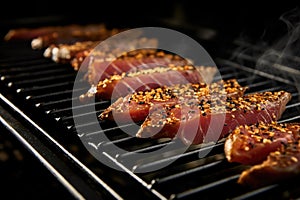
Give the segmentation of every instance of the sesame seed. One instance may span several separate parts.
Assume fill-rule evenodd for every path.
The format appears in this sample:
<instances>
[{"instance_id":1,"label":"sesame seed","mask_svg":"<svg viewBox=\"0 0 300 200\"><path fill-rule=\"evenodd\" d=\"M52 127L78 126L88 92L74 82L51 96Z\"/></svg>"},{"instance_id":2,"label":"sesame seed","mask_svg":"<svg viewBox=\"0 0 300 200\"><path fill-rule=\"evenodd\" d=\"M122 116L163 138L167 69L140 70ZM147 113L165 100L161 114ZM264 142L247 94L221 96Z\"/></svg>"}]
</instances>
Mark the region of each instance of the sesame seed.
<instances>
[{"instance_id":1,"label":"sesame seed","mask_svg":"<svg viewBox=\"0 0 300 200\"><path fill-rule=\"evenodd\" d=\"M298 159L296 157L292 156L291 159L293 162L298 162Z\"/></svg>"},{"instance_id":2,"label":"sesame seed","mask_svg":"<svg viewBox=\"0 0 300 200\"><path fill-rule=\"evenodd\" d=\"M263 140L264 145L265 144L270 144L271 142L271 141L265 138Z\"/></svg>"}]
</instances>

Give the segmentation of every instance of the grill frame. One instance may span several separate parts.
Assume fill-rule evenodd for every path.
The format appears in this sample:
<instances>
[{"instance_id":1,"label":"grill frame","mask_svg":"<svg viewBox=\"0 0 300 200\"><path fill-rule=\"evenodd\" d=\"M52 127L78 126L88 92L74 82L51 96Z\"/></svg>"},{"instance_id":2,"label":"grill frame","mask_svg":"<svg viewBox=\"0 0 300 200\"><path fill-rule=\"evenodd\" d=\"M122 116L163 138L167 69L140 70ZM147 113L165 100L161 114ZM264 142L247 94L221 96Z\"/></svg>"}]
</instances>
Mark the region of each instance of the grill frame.
<instances>
[{"instance_id":1,"label":"grill frame","mask_svg":"<svg viewBox=\"0 0 300 200\"><path fill-rule=\"evenodd\" d=\"M72 125L72 117L61 115L67 113L70 115L70 107L65 108L61 105L65 103L71 99L64 100L65 91L58 87L64 86L68 87L68 93L72 92L72 78L75 77L70 66L63 64L56 64L42 57L41 52L35 52L30 49L27 43L18 43L14 44L3 44L0 48L4 48L9 45L21 46L20 52L26 51L29 54L19 59L15 59L16 51L12 51L7 54L13 56L0 60L1 72L1 88L4 89L0 97L2 106L4 111L1 114L1 123L22 143L39 159L42 156L40 160L46 167L48 162L53 168L47 167L76 198L82 198L76 193L82 194L85 198L94 197L105 197L111 199L118 199L134 197L161 199L184 199L202 191L207 195L202 198L212 197L213 193L206 193L205 192L234 181L238 176L237 174L197 187L191 187L187 190L174 195L176 191L166 192L157 185L183 177L197 173L197 168L192 168L186 171L182 169L176 172L176 165L170 170L176 173L166 177L168 168L162 172L155 172L144 175L136 174L119 160L122 156L117 157L109 152L97 152L103 156L117 168L121 169L121 171L109 169L108 167L98 162L96 168L101 169L98 175L91 170L88 164L94 165L96 163L84 163L81 159L90 152L79 152L74 151L67 145L70 141L74 144L82 146L78 137L70 134L75 131ZM261 88L263 83L269 86L263 90L278 89L279 82L286 84L294 84L283 78L239 64L235 61L221 58L216 58L217 64L229 66L220 68L220 69L226 72L222 78L234 77L239 73L249 73L261 76L261 80L265 78L269 80L252 84L252 88ZM45 74L50 71L67 73L67 75L62 75L63 84L49 84L49 80L53 80L53 77L39 78L39 84L38 85L32 80L15 81L26 77L31 77L29 72L22 73L26 66L32 70L37 69L41 69L39 62L43 63L42 67L46 70ZM241 190L243 193L235 199L245 199L262 196L286 186L275 184L255 190ZM199 147L195 147L194 151L192 150L184 155L190 163L197 162L197 156ZM129 140L133 140L133 145L136 139L121 136L111 143L125 145ZM288 109L292 108L292 104L298 109L297 112L300 113L299 102L299 97L297 101L289 104ZM113 177L106 176L100 179L99 174L106 174L112 175L122 180L108 180ZM221 160L215 160L215 165L213 163L203 167L209 169L210 165L215 166L222 163L222 159L217 158ZM126 194L126 190L132 190L133 188L140 192L136 194ZM233 68L237 70L234 74L230 74L225 71ZM252 81L247 77L239 77L243 82ZM47 89L55 91L49 94L41 92ZM123 182L122 189L118 189L118 181ZM162 145L170 141L163 141L156 144ZM244 167L239 165L237 171L241 171ZM43 116L43 120L38 120L36 116ZM241 42L235 40L235 44L241 45ZM23 62L28 59L33 59L31 62ZM36 72L37 77L44 73ZM20 75L11 75L13 71ZM161 177L155 176L155 173L161 174ZM291 120L297 120L300 116L295 116L296 118ZM49 124L57 126L54 128L49 126ZM70 174L78 178L70 178ZM220 149L223 143L218 143ZM125 179L130 184L124 184ZM109 143L107 143L107 149L109 149ZM81 175L75 176L78 172ZM30 89L33 84L35 87ZM59 177L66 178L61 180ZM41 102L45 100L50 102ZM8 63L7 67L4 63ZM284 117L281 121L285 121ZM57 95L62 95L57 98ZM107 105L107 102L102 105Z\"/></svg>"}]
</instances>

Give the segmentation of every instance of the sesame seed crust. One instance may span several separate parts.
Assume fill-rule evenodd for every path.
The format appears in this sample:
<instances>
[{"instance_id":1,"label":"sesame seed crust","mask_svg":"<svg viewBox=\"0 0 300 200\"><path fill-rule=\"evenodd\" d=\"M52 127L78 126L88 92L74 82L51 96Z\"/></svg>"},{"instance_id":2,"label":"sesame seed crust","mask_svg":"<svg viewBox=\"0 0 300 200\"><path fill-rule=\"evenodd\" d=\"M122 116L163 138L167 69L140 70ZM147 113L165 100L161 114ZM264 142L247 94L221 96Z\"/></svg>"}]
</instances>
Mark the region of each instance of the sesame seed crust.
<instances>
[{"instance_id":1,"label":"sesame seed crust","mask_svg":"<svg viewBox=\"0 0 300 200\"><path fill-rule=\"evenodd\" d=\"M143 91L136 92L118 100L106 109L100 116L100 120L108 119L113 120L112 115L112 111L116 115L123 115L123 117L120 116L119 120L124 121L129 120L128 117L138 121L141 120L143 121L147 115L150 108L156 104L165 105L170 105L168 109L176 108L180 108L183 103L194 105L192 104L199 105L193 102L199 99L204 102L205 96L209 95L210 91L214 88L224 88L224 92L229 96L242 96L246 88L239 85L235 78L230 80L222 81L210 84L201 83L193 84L180 84L174 85L169 87L165 86L159 88ZM195 115L195 111L190 109L190 115ZM172 123L170 119L168 123ZM127 114L127 117L124 115Z\"/></svg>"},{"instance_id":2,"label":"sesame seed crust","mask_svg":"<svg viewBox=\"0 0 300 200\"><path fill-rule=\"evenodd\" d=\"M247 170L243 171L241 175L238 180L239 184L254 188L265 186L271 184L282 182L286 180L298 177L300 173L299 168L300 170L300 150L299 141L287 145L283 145L277 151L271 152L267 159L262 163L254 166Z\"/></svg>"},{"instance_id":3,"label":"sesame seed crust","mask_svg":"<svg viewBox=\"0 0 300 200\"><path fill-rule=\"evenodd\" d=\"M238 126L244 124L254 124L261 121L265 122L269 122L280 117L285 108L286 103L290 100L291 94L285 91L267 92L244 95L226 95L224 88L220 89L217 86L216 88L209 90L209 94L198 98L187 98L183 95L178 98L180 100L173 106L164 106L159 109L166 110L167 118L172 115L170 120L160 117L159 113L154 112L155 114L150 113L138 132L138 136L142 136L144 132L151 131L151 127L169 127L183 125L181 126L188 130L180 130L179 137L185 144L199 144L203 142L208 142L216 140L216 138L222 138L227 136ZM217 132L218 136L213 135L214 133L207 134L211 119L215 121L220 121L223 125L221 130ZM165 135L162 130L155 136ZM189 130L192 126L196 125L195 130ZM170 135L171 139L174 135ZM268 143L267 139L264 143Z\"/></svg>"},{"instance_id":4,"label":"sesame seed crust","mask_svg":"<svg viewBox=\"0 0 300 200\"><path fill-rule=\"evenodd\" d=\"M278 123L274 122L266 123L261 122L250 126L240 126L233 131L225 141L225 150L226 158L231 162L239 162L243 164L257 164L247 170L243 171L238 180L238 183L244 185L255 188L282 181L296 176L300 174L300 123ZM247 160L245 159L252 160L251 162L242 162ZM234 156L240 156L239 160ZM257 157L263 158L257 161ZM240 158L244 155L244 160ZM256 158L256 162L252 161Z\"/></svg>"},{"instance_id":5,"label":"sesame seed crust","mask_svg":"<svg viewBox=\"0 0 300 200\"><path fill-rule=\"evenodd\" d=\"M236 128L227 138L225 142L224 149L226 157L229 162L238 162L244 164L256 164L261 162L266 159L270 152L278 150L282 145L286 145L295 141L294 135L297 130L295 127L292 127L285 124L278 124L273 121L270 123L260 122L256 124L250 126L246 125L242 125Z\"/></svg>"}]
</instances>

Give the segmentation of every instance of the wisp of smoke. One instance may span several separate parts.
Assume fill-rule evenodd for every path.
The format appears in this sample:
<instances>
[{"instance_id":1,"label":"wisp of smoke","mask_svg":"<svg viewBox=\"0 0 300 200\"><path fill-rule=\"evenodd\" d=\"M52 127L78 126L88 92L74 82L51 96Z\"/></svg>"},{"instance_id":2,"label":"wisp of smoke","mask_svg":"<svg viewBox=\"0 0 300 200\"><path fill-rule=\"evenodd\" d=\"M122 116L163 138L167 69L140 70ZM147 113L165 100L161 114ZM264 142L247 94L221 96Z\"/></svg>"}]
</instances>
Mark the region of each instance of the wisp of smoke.
<instances>
[{"instance_id":1,"label":"wisp of smoke","mask_svg":"<svg viewBox=\"0 0 300 200\"><path fill-rule=\"evenodd\" d=\"M297 87L298 93L300 93L300 8L296 8L284 13L280 16L279 20L285 24L287 28L284 35L280 36L273 44L269 45L269 48L265 50L261 56L257 59L256 66L257 70L272 74L281 78L293 84Z\"/></svg>"}]
</instances>

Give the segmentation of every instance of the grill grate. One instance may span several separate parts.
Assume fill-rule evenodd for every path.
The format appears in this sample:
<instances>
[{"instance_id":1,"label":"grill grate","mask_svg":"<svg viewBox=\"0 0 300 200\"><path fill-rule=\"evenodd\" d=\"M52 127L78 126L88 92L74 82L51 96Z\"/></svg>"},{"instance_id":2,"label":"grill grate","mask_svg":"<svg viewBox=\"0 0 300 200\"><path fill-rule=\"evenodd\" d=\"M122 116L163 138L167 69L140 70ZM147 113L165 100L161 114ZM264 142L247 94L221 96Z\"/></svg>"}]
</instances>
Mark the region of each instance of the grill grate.
<instances>
[{"instance_id":1,"label":"grill grate","mask_svg":"<svg viewBox=\"0 0 300 200\"><path fill-rule=\"evenodd\" d=\"M0 71L2 87L9 98L44 129L59 143L81 160L90 169L98 176L103 178L122 197L129 197L126 188L132 190L136 184L143 189L137 192L142 197L165 199L193 199L197 198L208 199L219 197L226 199L270 198L290 198L299 197L300 185L293 179L293 187L288 183L276 184L254 190L243 188L236 184L239 174L247 167L240 165L226 162L223 151L224 140L219 141L216 145L208 144L195 145L188 148L186 152L180 154L176 151L167 151L162 154L154 154L150 157L142 157L136 153L152 152L168 145L175 145L174 141L167 139L137 139L126 134L121 128L132 128L136 124L127 124L119 126L112 122L101 122L102 131L89 129L89 132L79 132L92 125L87 121L83 121L86 117L98 114L109 105L108 101L98 102L94 104L80 105L73 109L84 109L91 106L96 106L96 112L88 112L81 115L72 116L72 96L73 82L76 75L69 65L53 63L42 57L42 52L30 50L28 43L14 43L10 44L1 44L0 49L13 49L6 53L7 57L0 60ZM228 59L218 58L217 61L221 75L222 79L236 78L241 85L249 86L248 93L265 91L286 90L292 93L293 99L289 102L280 122L286 122L300 121L300 93L296 82L286 77L293 75L288 73L287 67L282 69L288 74L281 76L254 69L256 59L252 53L256 55L263 52L263 48L240 41L235 41L234 46L241 48L245 47L249 50L238 54L238 59ZM79 140L78 136L86 136L95 137L100 134L106 134L110 141L99 141L96 145L95 152L104 157L114 165L126 172L113 173L104 167L94 158L83 153L85 148ZM158 168L171 161L175 161L166 167L145 173L135 173L144 170ZM73 118L81 118L83 122L78 128L81 130L75 130ZM114 151L111 147L116 145L129 152L125 153ZM87 90L88 86L83 83L81 88L75 90L80 94ZM230 55L237 56L236 51L231 51ZM296 57L287 57L296 61L300 59ZM129 185L126 179L128 177L132 179ZM53 148L60 148L56 145L52 144ZM49 123L55 127L49 128ZM203 159L200 155L204 155L208 153Z\"/></svg>"}]
</instances>

